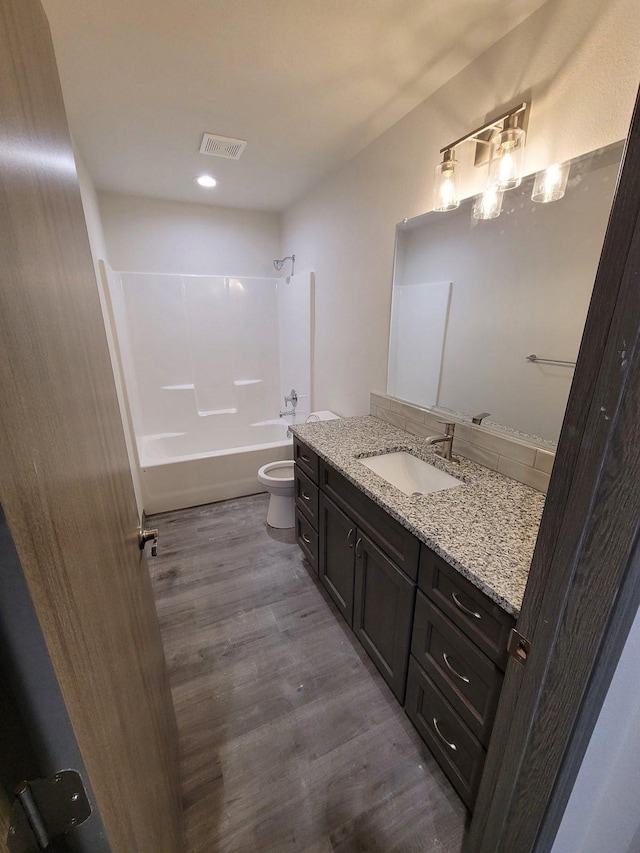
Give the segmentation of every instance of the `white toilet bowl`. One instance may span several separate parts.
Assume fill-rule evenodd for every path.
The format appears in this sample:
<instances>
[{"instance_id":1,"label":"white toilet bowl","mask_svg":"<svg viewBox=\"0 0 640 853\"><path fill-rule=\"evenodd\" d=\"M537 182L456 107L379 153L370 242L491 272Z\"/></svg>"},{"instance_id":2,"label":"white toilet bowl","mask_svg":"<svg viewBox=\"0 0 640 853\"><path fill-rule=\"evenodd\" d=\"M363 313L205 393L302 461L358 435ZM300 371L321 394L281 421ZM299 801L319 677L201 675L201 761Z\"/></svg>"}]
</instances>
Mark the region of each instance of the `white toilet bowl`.
<instances>
[{"instance_id":1,"label":"white toilet bowl","mask_svg":"<svg viewBox=\"0 0 640 853\"><path fill-rule=\"evenodd\" d=\"M268 490L271 496L268 507L267 524L272 527L281 529L294 527L295 523L294 508L294 460L284 460L266 464L259 469L257 476L258 481Z\"/></svg>"}]
</instances>

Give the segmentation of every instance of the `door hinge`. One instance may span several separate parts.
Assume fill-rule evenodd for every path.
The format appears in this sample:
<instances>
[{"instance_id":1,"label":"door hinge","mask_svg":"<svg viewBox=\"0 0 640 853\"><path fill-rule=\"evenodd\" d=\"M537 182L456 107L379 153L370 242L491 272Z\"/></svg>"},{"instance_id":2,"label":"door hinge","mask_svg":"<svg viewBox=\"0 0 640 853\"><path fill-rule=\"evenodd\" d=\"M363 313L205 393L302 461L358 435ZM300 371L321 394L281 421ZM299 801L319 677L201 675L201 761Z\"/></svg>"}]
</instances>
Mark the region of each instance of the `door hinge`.
<instances>
[{"instance_id":1,"label":"door hinge","mask_svg":"<svg viewBox=\"0 0 640 853\"><path fill-rule=\"evenodd\" d=\"M88 819L91 813L91 807L79 773L72 770L62 770L49 779L37 779L20 783L16 788L16 800L12 809L7 837L7 845L10 853L32 853L47 848L52 840L78 826Z\"/></svg>"},{"instance_id":2,"label":"door hinge","mask_svg":"<svg viewBox=\"0 0 640 853\"><path fill-rule=\"evenodd\" d=\"M507 645L508 654L522 665L526 665L531 646L530 641L513 628L509 634Z\"/></svg>"}]
</instances>

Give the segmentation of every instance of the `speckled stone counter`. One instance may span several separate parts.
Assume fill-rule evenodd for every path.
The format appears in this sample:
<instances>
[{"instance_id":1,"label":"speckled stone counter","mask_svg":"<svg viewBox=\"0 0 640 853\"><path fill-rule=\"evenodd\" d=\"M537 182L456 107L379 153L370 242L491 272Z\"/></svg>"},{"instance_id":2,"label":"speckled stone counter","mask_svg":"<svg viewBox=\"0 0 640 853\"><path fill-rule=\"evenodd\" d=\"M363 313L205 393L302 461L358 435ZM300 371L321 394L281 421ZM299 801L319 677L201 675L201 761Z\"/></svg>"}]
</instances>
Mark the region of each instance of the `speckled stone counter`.
<instances>
[{"instance_id":1,"label":"speckled stone counter","mask_svg":"<svg viewBox=\"0 0 640 853\"><path fill-rule=\"evenodd\" d=\"M518 616L528 574L545 498L543 494L464 458L458 463L444 461L421 439L374 417L366 416L292 426L292 432L354 484L509 613ZM360 458L401 450L406 450L465 482L463 486L416 497L406 495L359 462Z\"/></svg>"}]
</instances>

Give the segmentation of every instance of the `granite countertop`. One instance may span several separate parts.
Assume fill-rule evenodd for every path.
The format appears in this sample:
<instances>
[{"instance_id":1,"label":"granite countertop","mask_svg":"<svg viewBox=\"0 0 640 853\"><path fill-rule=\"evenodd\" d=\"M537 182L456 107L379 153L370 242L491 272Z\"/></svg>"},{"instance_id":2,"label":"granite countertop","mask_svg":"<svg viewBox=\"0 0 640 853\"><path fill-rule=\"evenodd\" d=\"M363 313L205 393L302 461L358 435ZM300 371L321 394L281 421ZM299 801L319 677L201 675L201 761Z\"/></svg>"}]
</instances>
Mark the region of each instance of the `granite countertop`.
<instances>
[{"instance_id":1,"label":"granite countertop","mask_svg":"<svg viewBox=\"0 0 640 853\"><path fill-rule=\"evenodd\" d=\"M366 416L291 426L292 432L403 525L509 613L518 616L520 609L545 499L544 494L465 458L458 463L443 460L421 439L374 417ZM360 458L403 449L464 481L463 486L416 497L406 495L359 462Z\"/></svg>"}]
</instances>

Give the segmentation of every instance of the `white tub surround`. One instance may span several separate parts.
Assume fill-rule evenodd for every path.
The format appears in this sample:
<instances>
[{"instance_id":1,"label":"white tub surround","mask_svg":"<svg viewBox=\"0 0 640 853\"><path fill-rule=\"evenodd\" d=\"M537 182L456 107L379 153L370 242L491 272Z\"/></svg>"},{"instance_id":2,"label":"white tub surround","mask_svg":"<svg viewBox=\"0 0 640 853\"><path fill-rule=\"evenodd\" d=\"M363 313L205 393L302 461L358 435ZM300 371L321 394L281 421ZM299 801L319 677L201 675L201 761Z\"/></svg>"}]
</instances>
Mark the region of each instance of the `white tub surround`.
<instances>
[{"instance_id":1,"label":"white tub surround","mask_svg":"<svg viewBox=\"0 0 640 853\"><path fill-rule=\"evenodd\" d=\"M295 418L304 420L311 408L311 302L313 273L299 273L288 280L108 272L109 285L117 311L115 321L139 462L143 505L147 514L260 492L255 472L268 462L291 457L291 440L285 433ZM295 387L299 400L296 413L279 417L284 408L284 397Z\"/></svg>"}]
</instances>

